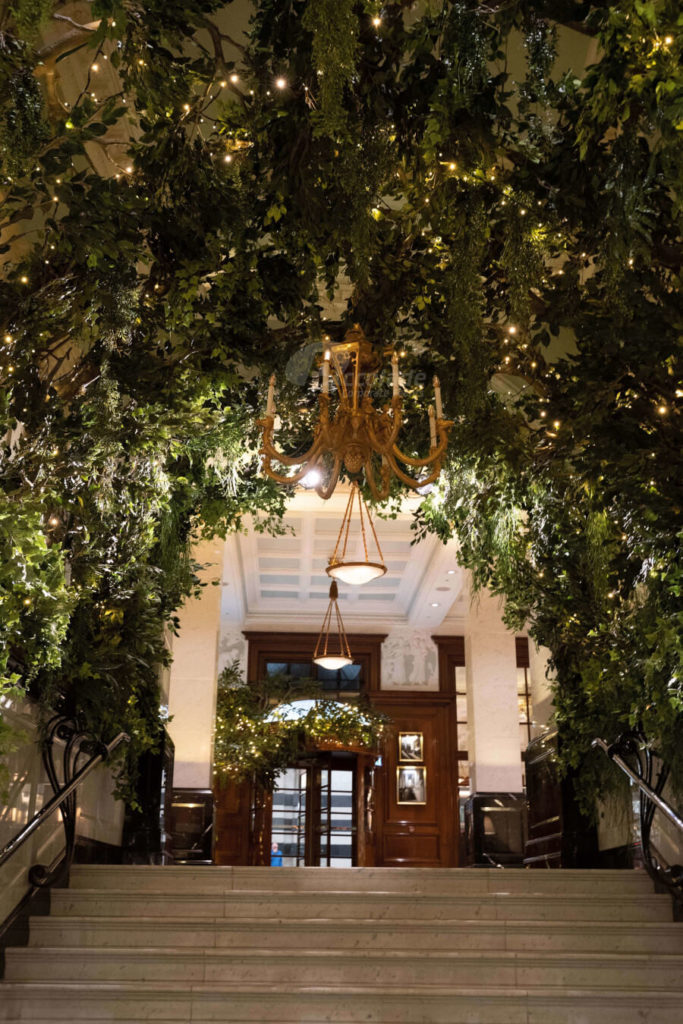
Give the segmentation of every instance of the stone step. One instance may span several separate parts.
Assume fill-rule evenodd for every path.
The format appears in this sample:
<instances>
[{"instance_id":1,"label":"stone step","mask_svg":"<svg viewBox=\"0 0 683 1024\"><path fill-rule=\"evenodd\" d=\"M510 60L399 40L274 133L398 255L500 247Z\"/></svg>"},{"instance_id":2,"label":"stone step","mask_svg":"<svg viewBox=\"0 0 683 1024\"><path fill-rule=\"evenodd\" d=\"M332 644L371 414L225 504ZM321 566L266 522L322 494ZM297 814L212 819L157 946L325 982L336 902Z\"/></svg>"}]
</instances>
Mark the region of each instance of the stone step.
<instances>
[{"instance_id":1,"label":"stone step","mask_svg":"<svg viewBox=\"0 0 683 1024\"><path fill-rule=\"evenodd\" d=\"M652 894L654 885L644 871L596 870L449 869L381 868L283 868L212 866L206 867L77 865L71 869L70 889L128 889L138 891L155 891L209 893L237 890L260 890L298 892L329 890L355 892L374 891L423 894L471 894L505 892L551 894Z\"/></svg>"},{"instance_id":2,"label":"stone step","mask_svg":"<svg viewBox=\"0 0 683 1024\"><path fill-rule=\"evenodd\" d=\"M134 929L126 917L60 917L32 917L30 924L30 946L119 947L264 948L275 943L282 948L303 950L307 949L486 950L581 952L683 953L683 923L663 922L640 922L636 928L631 922L511 921L432 921L316 918L276 922L245 918L240 920L143 917L136 919Z\"/></svg>"},{"instance_id":3,"label":"stone step","mask_svg":"<svg viewBox=\"0 0 683 1024\"><path fill-rule=\"evenodd\" d=\"M536 894L502 893L464 896L399 893L310 892L292 893L273 891L230 891L219 894L151 891L139 893L129 891L70 889L53 890L51 900L52 913L58 916L174 917L191 918L261 918L271 921L322 917L328 919L341 918L386 919L406 921L486 920L659 921L671 921L671 900L667 895L555 895L551 898Z\"/></svg>"},{"instance_id":4,"label":"stone step","mask_svg":"<svg viewBox=\"0 0 683 1024\"><path fill-rule=\"evenodd\" d=\"M233 950L148 949L20 948L6 951L6 979L11 982L162 982L257 986L266 991L275 986L299 985L320 988L349 986L470 987L483 987L525 990L532 987L591 988L611 988L677 992L683 997L683 956L660 954L656 957L628 954L527 953L513 952L358 951L309 949L302 953L271 949Z\"/></svg>"},{"instance_id":5,"label":"stone step","mask_svg":"<svg viewBox=\"0 0 683 1024\"><path fill-rule=\"evenodd\" d=\"M151 1019L157 1024L186 1023L265 1024L376 1024L680 1024L681 994L617 989L591 990L575 989L560 993L551 989L519 990L480 988L460 988L414 991L401 986L352 988L348 986L318 992L313 986L283 986L276 992L249 991L245 987L135 983L120 984L5 983L0 1004L0 1021L27 1024L57 1024L62 1021L95 1022L110 1021L119 1024L138 1024Z\"/></svg>"}]
</instances>

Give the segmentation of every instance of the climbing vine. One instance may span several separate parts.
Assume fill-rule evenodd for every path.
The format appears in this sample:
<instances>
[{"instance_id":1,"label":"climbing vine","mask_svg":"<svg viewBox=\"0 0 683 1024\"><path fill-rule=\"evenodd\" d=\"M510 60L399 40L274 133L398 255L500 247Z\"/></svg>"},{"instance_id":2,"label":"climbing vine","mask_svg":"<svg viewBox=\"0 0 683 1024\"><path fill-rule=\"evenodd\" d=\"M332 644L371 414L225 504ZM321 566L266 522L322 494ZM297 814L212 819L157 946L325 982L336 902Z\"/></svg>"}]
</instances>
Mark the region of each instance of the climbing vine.
<instances>
[{"instance_id":1,"label":"climbing vine","mask_svg":"<svg viewBox=\"0 0 683 1024\"><path fill-rule=\"evenodd\" d=\"M102 736L126 726L138 753L158 736L158 671L168 658L162 630L198 584L189 550L196 535L238 529L248 511L276 530L284 497L258 476L256 420L271 371L282 381L278 410L286 428L315 400L315 384L286 376L290 358L310 341L359 320L373 341L405 350L408 433L417 450L428 442L422 387L437 371L447 412L455 420L448 473L421 512L416 527L458 537L475 582L505 594L509 619L551 650L565 758L585 765L589 739L639 719L681 768L680 459L678 351L680 328L681 21L673 0L633 0L615 5L557 1L481 5L470 0L422 5L260 0L243 26L220 0L95 0L86 26L41 0L19 0L4 10L0 27L0 258L0 375L4 428L0 630L13 665L5 680L47 703L77 707Z\"/></svg>"},{"instance_id":2,"label":"climbing vine","mask_svg":"<svg viewBox=\"0 0 683 1024\"><path fill-rule=\"evenodd\" d=\"M356 749L378 753L389 726L387 717L371 708L367 702L341 702L327 698L321 685L314 680L293 679L285 676L274 677L247 685L241 675L238 662L234 662L223 670L218 679L217 702L214 736L214 780L220 786L232 781L254 780L265 790L272 790L279 775L304 755L320 749ZM306 702L300 714L293 715L293 702Z\"/></svg>"}]
</instances>

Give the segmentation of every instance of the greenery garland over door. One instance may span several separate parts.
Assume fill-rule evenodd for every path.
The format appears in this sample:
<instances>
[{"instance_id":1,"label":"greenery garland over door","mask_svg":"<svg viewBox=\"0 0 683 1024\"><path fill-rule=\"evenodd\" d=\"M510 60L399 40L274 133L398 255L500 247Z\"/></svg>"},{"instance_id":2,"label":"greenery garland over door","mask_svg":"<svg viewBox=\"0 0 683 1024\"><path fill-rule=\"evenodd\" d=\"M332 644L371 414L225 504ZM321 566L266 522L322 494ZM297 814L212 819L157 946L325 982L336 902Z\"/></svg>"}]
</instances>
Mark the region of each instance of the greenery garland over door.
<instances>
[{"instance_id":1,"label":"greenery garland over door","mask_svg":"<svg viewBox=\"0 0 683 1024\"><path fill-rule=\"evenodd\" d=\"M589 741L640 719L681 776L681 488L678 353L680 326L681 15L674 0L515 3L283 0L256 1L246 37L234 26L233 5L208 0L94 0L83 23L51 0L13 0L0 14L1 376L5 444L0 499L0 642L6 682L48 704L81 711L85 724L107 739L122 727L132 734L131 761L158 736L160 668L168 661L163 632L198 583L189 548L195 536L239 528L246 511L259 514L262 527L277 529L284 496L258 476L255 422L270 372L281 377L280 414L293 447L307 439L301 409L313 406L314 393L283 373L292 355L329 328L322 318L325 297L350 295L341 327L358 320L373 341L405 348L405 376L415 400L406 431L420 451L428 441L419 381L439 373L447 412L456 421L444 483L424 504L416 528L459 537L475 582L506 595L508 620L551 650L565 757L592 777Z\"/></svg>"}]
</instances>

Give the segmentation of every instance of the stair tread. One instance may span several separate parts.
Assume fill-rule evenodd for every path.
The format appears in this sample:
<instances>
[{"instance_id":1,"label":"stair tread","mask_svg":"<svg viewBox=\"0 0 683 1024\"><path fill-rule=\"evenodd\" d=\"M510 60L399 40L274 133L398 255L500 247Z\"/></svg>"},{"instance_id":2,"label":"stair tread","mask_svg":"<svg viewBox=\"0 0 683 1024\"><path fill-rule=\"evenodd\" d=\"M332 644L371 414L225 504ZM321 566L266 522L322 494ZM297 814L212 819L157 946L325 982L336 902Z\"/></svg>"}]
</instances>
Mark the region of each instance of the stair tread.
<instances>
[{"instance_id":1,"label":"stair tread","mask_svg":"<svg viewBox=\"0 0 683 1024\"><path fill-rule=\"evenodd\" d=\"M195 929L219 927L223 929L270 928L277 922L278 929L300 930L306 927L355 928L366 926L374 929L396 931L403 923L413 929L428 931L432 929L442 930L455 929L462 931L469 928L480 929L518 929L531 928L536 932L541 928L580 931L586 929L601 929L632 931L634 922L625 921L559 921L551 920L545 921L517 919L469 919L465 918L441 919L432 921L394 918L387 920L372 918L305 917L275 921L261 917L229 919L222 917L193 918L170 916L164 918L136 916L136 923L146 927L158 927L164 929L174 925ZM42 927L101 926L116 926L128 929L130 924L128 919L117 916L62 916L54 914L47 916L30 917L31 926L38 925ZM683 922L665 921L638 922L638 928L644 930L668 929L675 932L683 929Z\"/></svg>"},{"instance_id":2,"label":"stair tread","mask_svg":"<svg viewBox=\"0 0 683 1024\"><path fill-rule=\"evenodd\" d=\"M479 893L437 893L407 892L388 890L334 890L238 889L175 892L165 890L97 889L76 888L66 889L52 889L53 896L79 898L83 896L93 896L111 898L180 898L191 899L227 897L235 901L247 901L256 898L295 899L354 899L365 900L369 898L403 901L413 900L442 902L446 900L474 902L478 903L503 897L507 900L550 899L560 901L575 901L579 899L597 900L604 903L611 902L634 901L645 902L670 900L669 894L648 892L638 893L560 893L507 891L503 890Z\"/></svg>"},{"instance_id":3,"label":"stair tread","mask_svg":"<svg viewBox=\"0 0 683 1024\"><path fill-rule=\"evenodd\" d=\"M163 996L167 993L215 994L222 991L233 995L242 993L276 1000L282 994L314 993L336 995L371 994L405 998L414 995L432 995L436 997L469 995L481 998L508 999L512 997L528 997L576 998L587 997L614 998L628 1003L639 990L635 988L626 991L622 988L576 986L561 988L545 985L520 987L460 986L439 986L437 991L431 984L412 984L408 987L350 983L319 985L293 983L279 984L276 990L272 988L265 989L255 984L195 981L188 982L106 981L7 981L2 984L2 991L34 989L39 992L71 993L75 990L88 995L95 995L102 992L116 994L127 991L137 995ZM643 988L643 997L666 1000L680 1007L681 998L680 991L654 992Z\"/></svg>"},{"instance_id":4,"label":"stair tread","mask_svg":"<svg viewBox=\"0 0 683 1024\"><path fill-rule=\"evenodd\" d=\"M312 948L293 951L271 948L248 948L238 951L229 948L211 947L196 949L184 947L111 947L93 948L78 946L7 947L6 953L16 957L77 956L85 958L109 958L119 955L133 958L158 956L183 958L227 958L232 961L271 958L282 961L291 960L300 963L303 956L318 960L387 960L424 959L432 963L439 960L463 962L470 960L478 962L488 959L521 960L555 962L559 960L596 963L606 961L618 963L643 961L671 963L680 962L683 966L683 953L663 953L605 952L598 955L588 952L492 950L453 951L449 950L378 950L328 949Z\"/></svg>"}]
</instances>

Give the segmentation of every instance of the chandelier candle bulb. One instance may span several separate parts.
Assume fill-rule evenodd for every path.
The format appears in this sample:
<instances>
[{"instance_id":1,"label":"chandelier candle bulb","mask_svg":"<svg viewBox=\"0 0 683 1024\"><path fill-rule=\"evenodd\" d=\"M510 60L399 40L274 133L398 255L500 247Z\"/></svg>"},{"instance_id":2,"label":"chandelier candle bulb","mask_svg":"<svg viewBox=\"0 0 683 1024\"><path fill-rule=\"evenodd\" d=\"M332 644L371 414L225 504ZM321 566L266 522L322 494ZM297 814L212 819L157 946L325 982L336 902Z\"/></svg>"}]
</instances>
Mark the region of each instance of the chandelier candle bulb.
<instances>
[{"instance_id":1,"label":"chandelier candle bulb","mask_svg":"<svg viewBox=\"0 0 683 1024\"><path fill-rule=\"evenodd\" d=\"M398 355L395 351L392 356L392 377L393 397L397 397L399 394L399 378Z\"/></svg>"},{"instance_id":2,"label":"chandelier candle bulb","mask_svg":"<svg viewBox=\"0 0 683 1024\"><path fill-rule=\"evenodd\" d=\"M270 375L267 399L267 404L266 415L270 417L274 415L275 408L274 403L275 379L275 375L274 373Z\"/></svg>"},{"instance_id":3,"label":"chandelier candle bulb","mask_svg":"<svg viewBox=\"0 0 683 1024\"><path fill-rule=\"evenodd\" d=\"M328 349L324 354L322 380L322 390L325 395L329 395L330 356L331 354Z\"/></svg>"},{"instance_id":4,"label":"chandelier candle bulb","mask_svg":"<svg viewBox=\"0 0 683 1024\"><path fill-rule=\"evenodd\" d=\"M428 409L430 436L430 448L436 448L436 427L434 407L431 404Z\"/></svg>"},{"instance_id":5,"label":"chandelier candle bulb","mask_svg":"<svg viewBox=\"0 0 683 1024\"><path fill-rule=\"evenodd\" d=\"M443 411L441 391L439 378L435 375L433 379L433 382L435 397L436 415L437 419L443 419Z\"/></svg>"}]
</instances>

